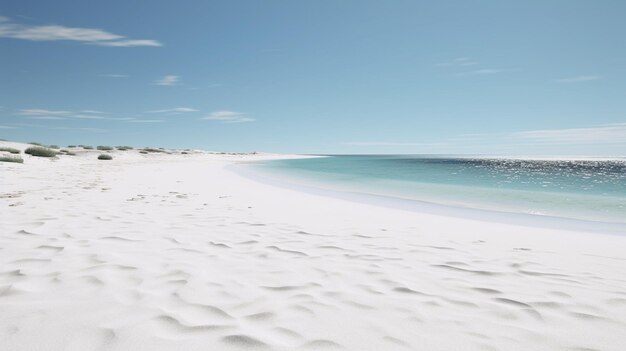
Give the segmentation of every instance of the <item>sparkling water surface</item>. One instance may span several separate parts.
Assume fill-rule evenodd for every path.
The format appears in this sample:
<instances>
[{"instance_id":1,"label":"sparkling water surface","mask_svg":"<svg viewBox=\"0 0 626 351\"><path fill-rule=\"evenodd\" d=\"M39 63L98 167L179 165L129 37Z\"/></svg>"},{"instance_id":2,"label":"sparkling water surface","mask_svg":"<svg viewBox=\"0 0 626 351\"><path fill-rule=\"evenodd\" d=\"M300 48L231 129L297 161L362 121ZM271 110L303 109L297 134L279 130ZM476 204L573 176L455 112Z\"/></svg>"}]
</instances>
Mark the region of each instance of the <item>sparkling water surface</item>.
<instances>
[{"instance_id":1,"label":"sparkling water surface","mask_svg":"<svg viewBox=\"0 0 626 351\"><path fill-rule=\"evenodd\" d=\"M515 212L590 220L626 223L626 159L525 159L439 156L375 155L344 155L315 158L257 162L254 167L268 175L299 184L333 190L365 193L455 206L507 212Z\"/></svg>"}]
</instances>

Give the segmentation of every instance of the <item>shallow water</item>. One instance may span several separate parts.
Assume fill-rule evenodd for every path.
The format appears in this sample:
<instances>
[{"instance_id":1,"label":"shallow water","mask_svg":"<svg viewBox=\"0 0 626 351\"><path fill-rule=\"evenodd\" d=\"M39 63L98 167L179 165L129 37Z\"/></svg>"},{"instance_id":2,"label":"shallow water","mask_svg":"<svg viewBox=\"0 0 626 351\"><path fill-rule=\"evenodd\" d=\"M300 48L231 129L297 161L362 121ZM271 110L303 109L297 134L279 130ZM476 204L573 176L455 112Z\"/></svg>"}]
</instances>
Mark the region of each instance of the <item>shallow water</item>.
<instances>
[{"instance_id":1,"label":"shallow water","mask_svg":"<svg viewBox=\"0 0 626 351\"><path fill-rule=\"evenodd\" d=\"M389 155L363 156L346 155L315 158L256 162L253 167L267 175L299 184L333 190L379 195L471 208L601 221L626 223L626 159L546 160L496 158Z\"/></svg>"}]
</instances>

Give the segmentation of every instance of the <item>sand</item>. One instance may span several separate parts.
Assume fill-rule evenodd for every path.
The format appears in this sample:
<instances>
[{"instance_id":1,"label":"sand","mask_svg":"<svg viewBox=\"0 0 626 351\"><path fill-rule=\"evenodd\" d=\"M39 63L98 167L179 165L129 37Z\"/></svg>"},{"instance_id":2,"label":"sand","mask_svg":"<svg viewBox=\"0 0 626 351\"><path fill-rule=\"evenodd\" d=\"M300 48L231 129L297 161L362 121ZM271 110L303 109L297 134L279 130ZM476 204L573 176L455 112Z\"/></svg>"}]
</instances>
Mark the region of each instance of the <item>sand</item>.
<instances>
[{"instance_id":1,"label":"sand","mask_svg":"<svg viewBox=\"0 0 626 351\"><path fill-rule=\"evenodd\" d=\"M80 151L78 155L49 159L24 156L25 164L0 163L0 350L458 350L624 350L626 346L626 236L550 229L405 211L304 192L262 183L233 173L232 163L285 156L270 155L168 154L140 154L136 151L113 151L113 161L95 160L100 151ZM0 146L26 147L22 144L0 142Z\"/></svg>"}]
</instances>

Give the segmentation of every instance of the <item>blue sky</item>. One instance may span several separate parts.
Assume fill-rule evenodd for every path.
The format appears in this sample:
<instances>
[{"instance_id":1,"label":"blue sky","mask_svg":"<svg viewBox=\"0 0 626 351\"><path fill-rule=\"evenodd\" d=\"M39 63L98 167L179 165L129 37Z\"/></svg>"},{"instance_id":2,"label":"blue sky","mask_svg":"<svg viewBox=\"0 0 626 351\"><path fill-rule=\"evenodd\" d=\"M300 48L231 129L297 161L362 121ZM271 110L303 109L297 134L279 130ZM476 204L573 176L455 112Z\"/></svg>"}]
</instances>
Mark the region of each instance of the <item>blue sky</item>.
<instances>
[{"instance_id":1,"label":"blue sky","mask_svg":"<svg viewBox=\"0 0 626 351\"><path fill-rule=\"evenodd\" d=\"M60 144L102 144L196 148L215 150L314 153L449 153L626 155L626 26L624 1L355 1L32 1L0 1L0 138Z\"/></svg>"}]
</instances>

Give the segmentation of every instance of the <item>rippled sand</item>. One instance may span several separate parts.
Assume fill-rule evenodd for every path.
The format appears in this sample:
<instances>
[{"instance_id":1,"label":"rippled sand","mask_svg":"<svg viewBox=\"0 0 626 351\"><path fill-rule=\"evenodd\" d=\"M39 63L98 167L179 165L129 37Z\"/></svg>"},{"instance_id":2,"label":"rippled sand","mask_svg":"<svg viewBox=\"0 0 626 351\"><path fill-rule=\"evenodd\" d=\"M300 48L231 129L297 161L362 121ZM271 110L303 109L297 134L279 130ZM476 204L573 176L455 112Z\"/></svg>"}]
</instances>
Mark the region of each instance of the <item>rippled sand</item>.
<instances>
[{"instance_id":1,"label":"rippled sand","mask_svg":"<svg viewBox=\"0 0 626 351\"><path fill-rule=\"evenodd\" d=\"M97 161L95 151L53 160L27 157L24 164L0 163L0 350L388 350L624 350L626 337L626 236L570 232L415 213L319 196L254 182L224 168L233 162L264 156L211 155L202 153L185 155L140 154L135 151L114 152L112 161Z\"/></svg>"}]
</instances>

